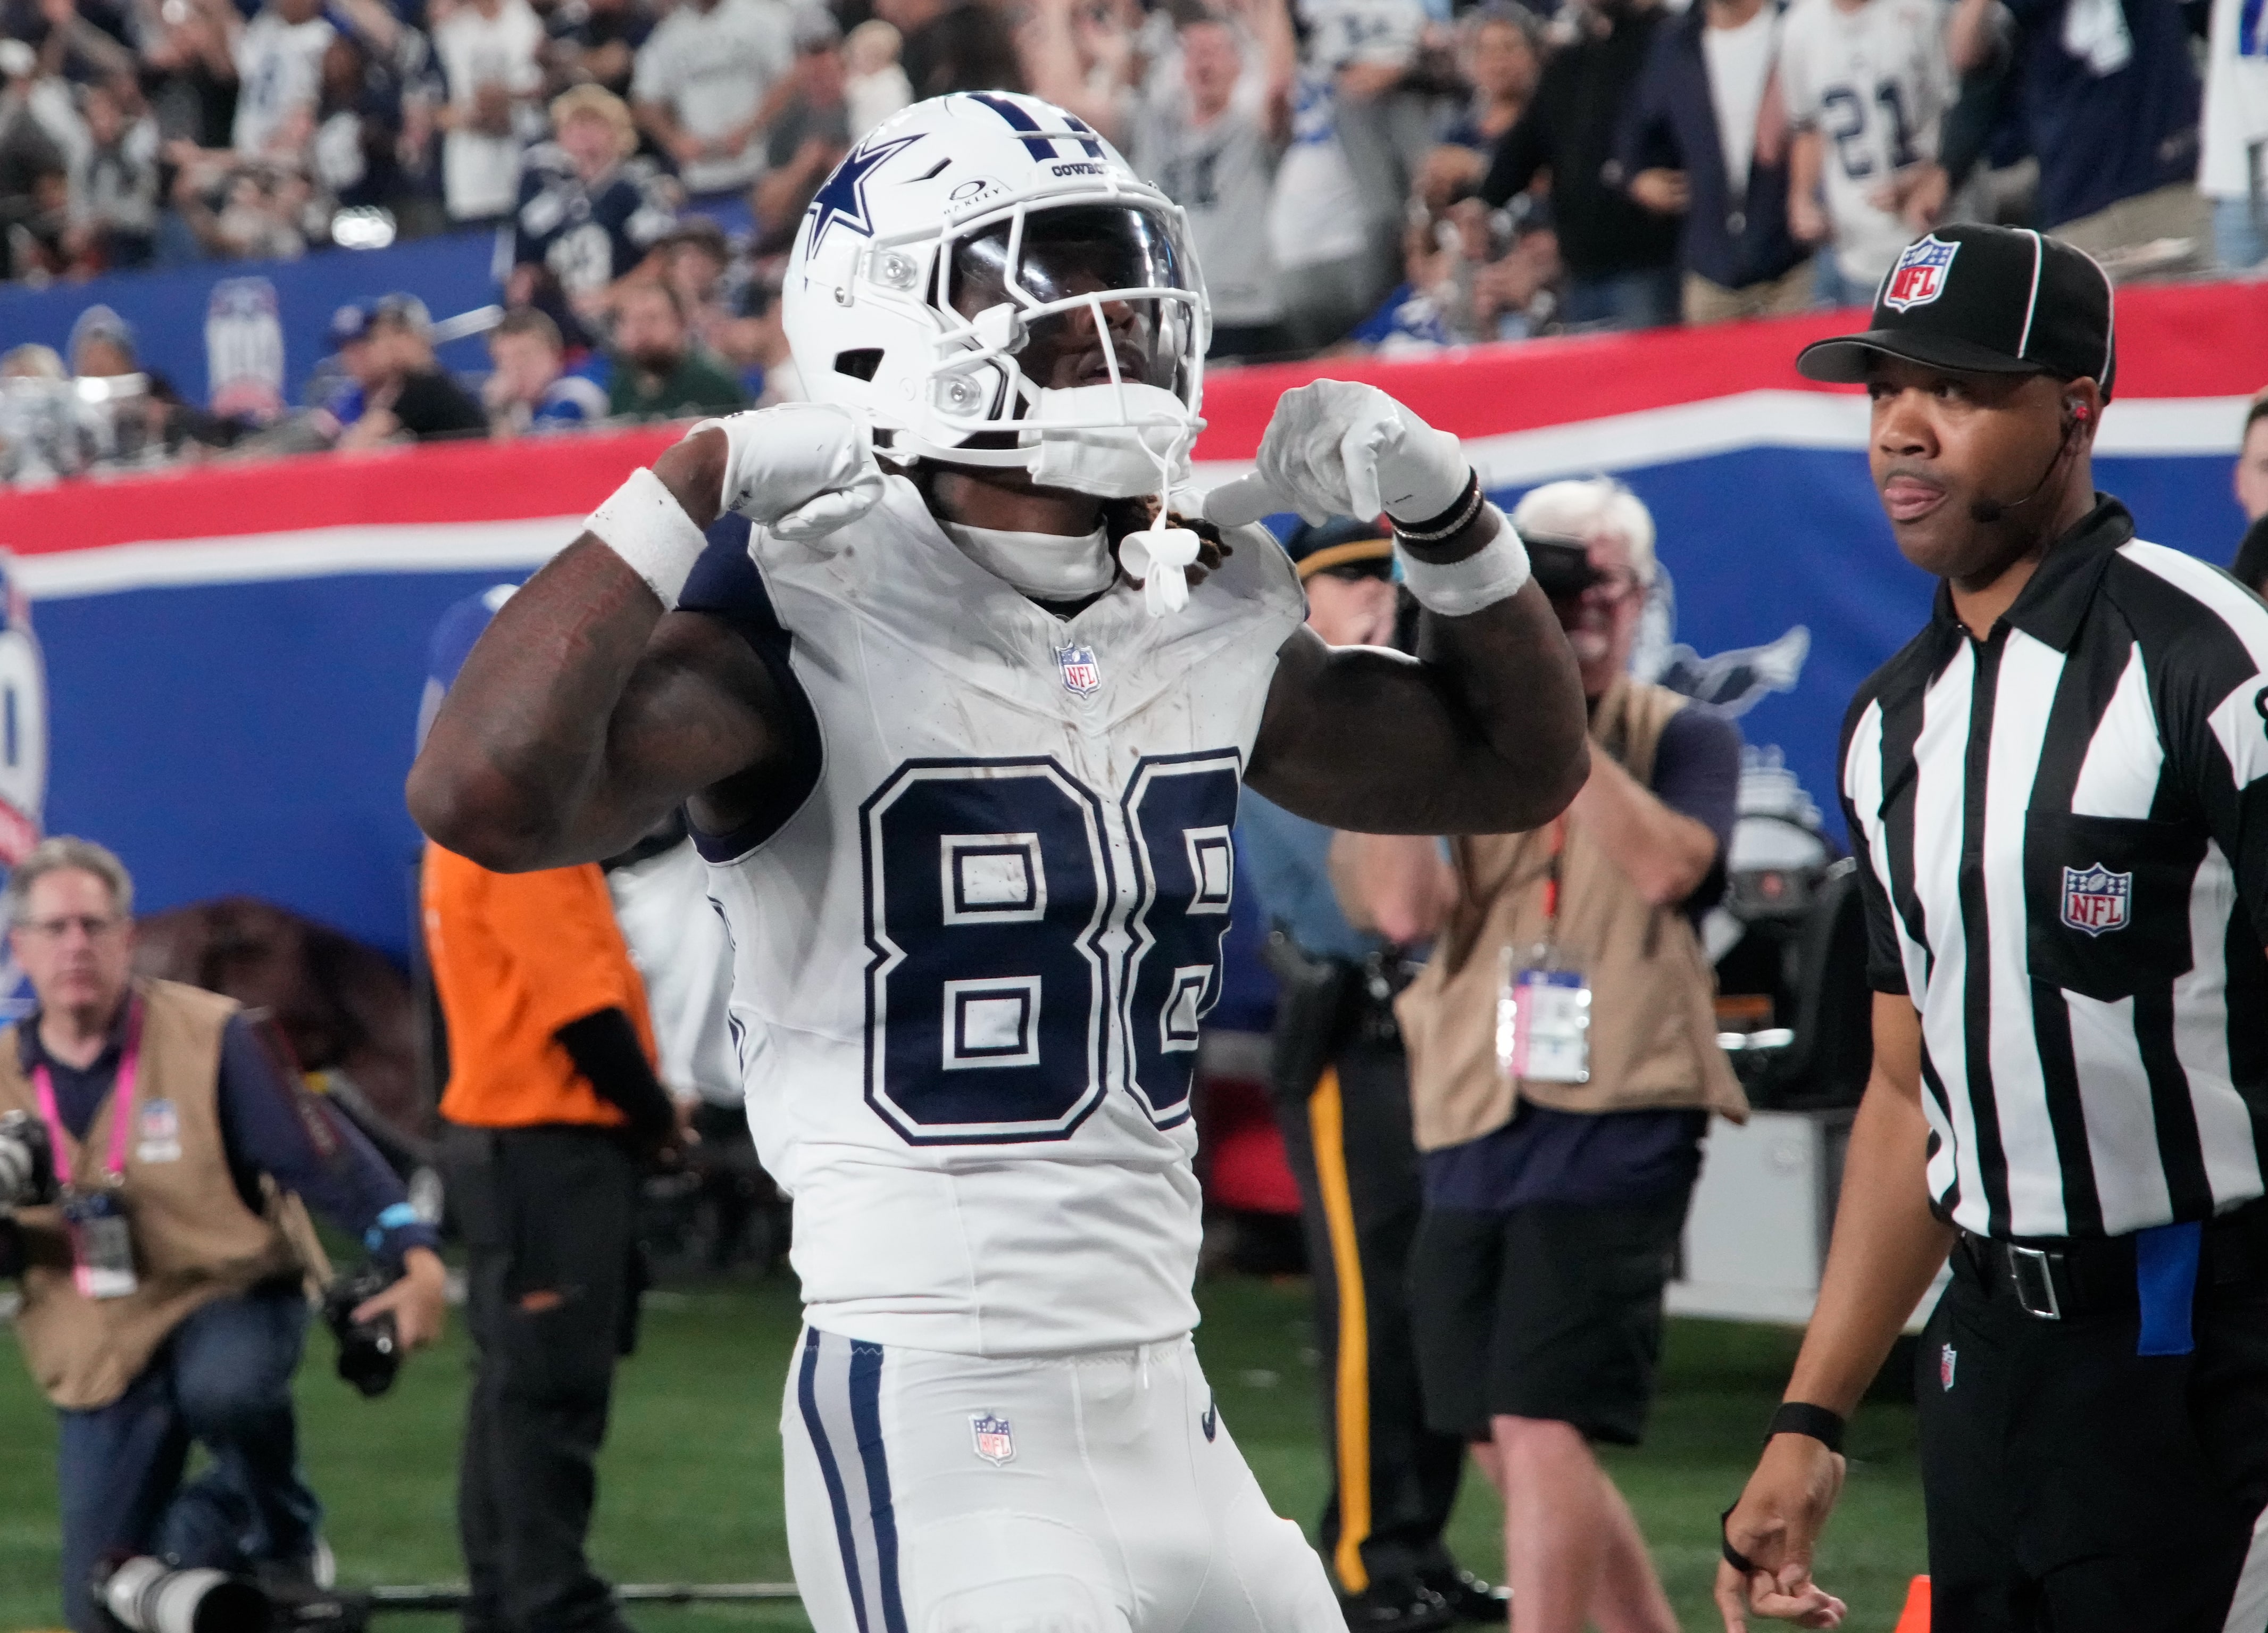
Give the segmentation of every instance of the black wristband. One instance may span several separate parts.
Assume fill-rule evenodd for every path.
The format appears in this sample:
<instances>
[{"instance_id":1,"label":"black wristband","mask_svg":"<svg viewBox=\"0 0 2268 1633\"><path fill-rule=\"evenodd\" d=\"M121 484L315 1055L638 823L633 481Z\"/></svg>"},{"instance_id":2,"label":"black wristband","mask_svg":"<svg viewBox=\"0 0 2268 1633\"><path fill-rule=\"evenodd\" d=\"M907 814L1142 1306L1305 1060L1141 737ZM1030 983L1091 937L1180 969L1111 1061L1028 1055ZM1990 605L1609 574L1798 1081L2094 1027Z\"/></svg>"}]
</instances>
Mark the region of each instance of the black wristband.
<instances>
[{"instance_id":1,"label":"black wristband","mask_svg":"<svg viewBox=\"0 0 2268 1633\"><path fill-rule=\"evenodd\" d=\"M1407 524L1388 516L1398 543L1422 560L1440 561L1442 549L1477 516L1484 502L1477 473L1475 469L1454 503L1434 517Z\"/></svg>"},{"instance_id":2,"label":"black wristband","mask_svg":"<svg viewBox=\"0 0 2268 1633\"><path fill-rule=\"evenodd\" d=\"M1820 1441L1831 1452L1841 1453L1846 1419L1830 1409L1807 1402L1789 1401L1782 1403L1775 1411L1767 1431L1767 1439L1785 1432L1804 1435Z\"/></svg>"}]
</instances>

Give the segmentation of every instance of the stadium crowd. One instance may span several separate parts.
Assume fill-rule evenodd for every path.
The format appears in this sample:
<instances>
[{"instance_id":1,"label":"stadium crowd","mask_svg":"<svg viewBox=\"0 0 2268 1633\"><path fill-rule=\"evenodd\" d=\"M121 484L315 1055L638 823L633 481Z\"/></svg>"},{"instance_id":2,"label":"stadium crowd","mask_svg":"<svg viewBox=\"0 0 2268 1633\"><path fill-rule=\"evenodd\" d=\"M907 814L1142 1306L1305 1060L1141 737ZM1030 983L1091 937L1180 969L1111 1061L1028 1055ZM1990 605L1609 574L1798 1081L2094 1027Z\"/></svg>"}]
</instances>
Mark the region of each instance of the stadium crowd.
<instances>
[{"instance_id":1,"label":"stadium crowd","mask_svg":"<svg viewBox=\"0 0 2268 1633\"><path fill-rule=\"evenodd\" d=\"M158 380L125 411L99 412L103 391L7 390L16 479L217 445L280 451L404 436L505 435L600 416L671 415L799 395L771 298L798 222L826 174L865 133L912 99L957 90L1028 90L1085 118L1186 209L1213 303L1216 358L1305 355L1336 346L1403 352L1586 327L1697 322L1860 302L1912 232L1945 219L1990 219L2054 230L2127 277L2253 268L2268 258L2255 151L2268 127L2268 60L2236 0L0 0L0 277L40 283L117 269L354 251L459 227L499 229L500 301L484 403L454 382L410 415L391 401L409 377L437 373L414 293L344 313L303 416L181 404ZM136 378L124 327L97 319L68 357L31 346L0 357L0 379Z\"/></svg>"}]
</instances>

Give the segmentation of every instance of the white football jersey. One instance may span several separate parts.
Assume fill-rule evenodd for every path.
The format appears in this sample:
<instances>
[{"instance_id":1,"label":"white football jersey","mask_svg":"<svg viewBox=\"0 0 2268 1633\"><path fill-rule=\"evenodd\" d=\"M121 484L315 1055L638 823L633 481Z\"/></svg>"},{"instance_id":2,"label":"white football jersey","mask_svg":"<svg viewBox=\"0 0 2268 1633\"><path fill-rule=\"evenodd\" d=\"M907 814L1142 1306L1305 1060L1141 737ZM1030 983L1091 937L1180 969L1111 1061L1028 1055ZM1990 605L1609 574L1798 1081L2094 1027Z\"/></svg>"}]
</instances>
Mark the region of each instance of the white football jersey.
<instances>
[{"instance_id":1,"label":"white football jersey","mask_svg":"<svg viewBox=\"0 0 2268 1633\"><path fill-rule=\"evenodd\" d=\"M1783 24L1778 60L1790 122L1821 133L1822 187L1838 270L1855 283L1877 283L1914 235L1897 214L1872 202L1872 195L1902 169L1938 158L1942 120L1953 102L1955 87L1946 53L1945 31L1949 8L1940 0L1867 0L1849 11L1835 0L1795 0Z\"/></svg>"},{"instance_id":2,"label":"white football jersey","mask_svg":"<svg viewBox=\"0 0 2268 1633\"><path fill-rule=\"evenodd\" d=\"M1263 530L1248 530L1182 612L1155 619L1123 581L1071 621L1056 618L971 560L943 534L909 481L892 476L881 504L817 551L757 534L750 550L718 533L680 603L734 622L808 709L817 778L783 791L781 808L734 835L697 835L733 949L733 1023L758 1153L795 1204L792 1256L812 1326L850 1339L981 1356L1028 1355L1154 1342L1190 1329L1200 1224L1189 1099L1200 1019L1219 994L1219 942L1228 923L1237 794L1281 645L1305 614L1290 561Z\"/></svg>"}]
</instances>

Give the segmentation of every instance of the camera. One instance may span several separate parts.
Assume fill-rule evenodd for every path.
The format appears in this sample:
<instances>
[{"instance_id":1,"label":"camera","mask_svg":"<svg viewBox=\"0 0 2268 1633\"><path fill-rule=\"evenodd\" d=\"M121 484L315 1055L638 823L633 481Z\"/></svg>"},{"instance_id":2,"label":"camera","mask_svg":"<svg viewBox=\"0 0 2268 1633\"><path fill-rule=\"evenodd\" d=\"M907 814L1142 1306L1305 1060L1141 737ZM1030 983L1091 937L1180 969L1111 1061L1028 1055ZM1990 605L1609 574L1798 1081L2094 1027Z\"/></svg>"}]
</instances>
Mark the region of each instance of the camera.
<instances>
[{"instance_id":1,"label":"camera","mask_svg":"<svg viewBox=\"0 0 2268 1633\"><path fill-rule=\"evenodd\" d=\"M54 1203L58 1194L49 1133L43 1122L20 1110L0 1114L0 1210Z\"/></svg>"},{"instance_id":2,"label":"camera","mask_svg":"<svg viewBox=\"0 0 2268 1633\"><path fill-rule=\"evenodd\" d=\"M373 1263L337 1277L325 1293L322 1313L339 1345L337 1374L367 1397L375 1398L391 1388L401 1362L401 1348L394 1318L389 1312L368 1321L355 1321L352 1312L360 1305L387 1290L399 1277Z\"/></svg>"},{"instance_id":3,"label":"camera","mask_svg":"<svg viewBox=\"0 0 2268 1633\"><path fill-rule=\"evenodd\" d=\"M250 1583L210 1568L178 1569L149 1556L136 1556L98 1567L91 1585L96 1603L129 1633L256 1633L270 1625L271 1607L266 1595Z\"/></svg>"}]
</instances>

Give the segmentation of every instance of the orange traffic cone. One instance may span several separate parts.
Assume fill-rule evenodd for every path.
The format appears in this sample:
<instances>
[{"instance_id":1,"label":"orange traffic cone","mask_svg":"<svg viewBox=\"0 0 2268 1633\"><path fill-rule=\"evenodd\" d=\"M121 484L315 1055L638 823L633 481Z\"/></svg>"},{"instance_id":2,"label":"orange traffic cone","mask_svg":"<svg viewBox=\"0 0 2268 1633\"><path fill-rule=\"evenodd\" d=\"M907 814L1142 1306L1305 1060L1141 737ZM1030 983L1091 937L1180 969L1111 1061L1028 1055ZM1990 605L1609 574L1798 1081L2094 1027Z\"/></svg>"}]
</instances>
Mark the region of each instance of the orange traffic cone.
<instances>
[{"instance_id":1,"label":"orange traffic cone","mask_svg":"<svg viewBox=\"0 0 2268 1633\"><path fill-rule=\"evenodd\" d=\"M1894 1633L1931 1633L1931 1586L1929 1576L1923 1575L1912 1578L1908 1597Z\"/></svg>"}]
</instances>

